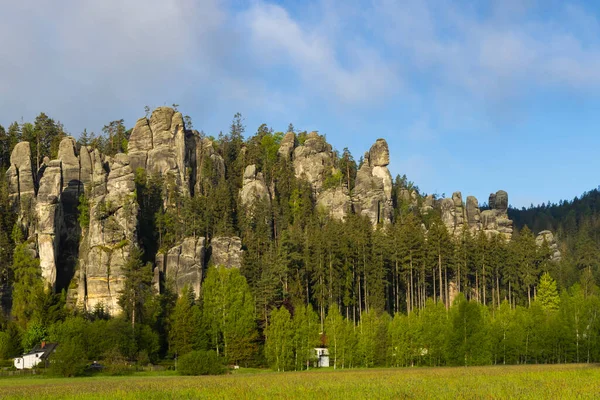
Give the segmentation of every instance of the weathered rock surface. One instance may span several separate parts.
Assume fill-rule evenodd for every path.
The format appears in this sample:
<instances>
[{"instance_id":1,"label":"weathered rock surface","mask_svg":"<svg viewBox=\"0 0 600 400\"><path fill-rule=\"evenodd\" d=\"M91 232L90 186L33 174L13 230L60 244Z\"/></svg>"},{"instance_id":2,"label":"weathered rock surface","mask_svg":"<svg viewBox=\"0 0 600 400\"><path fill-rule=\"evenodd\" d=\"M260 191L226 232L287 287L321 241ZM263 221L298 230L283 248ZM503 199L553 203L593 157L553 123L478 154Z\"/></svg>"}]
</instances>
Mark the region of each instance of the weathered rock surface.
<instances>
[{"instance_id":1,"label":"weathered rock surface","mask_svg":"<svg viewBox=\"0 0 600 400\"><path fill-rule=\"evenodd\" d=\"M391 222L393 213L392 190L392 178L387 166L389 162L389 153L387 142L383 139L378 139L367 154L365 152L364 162L357 174L355 183L355 187L352 194L355 213L368 216L374 225Z\"/></svg>"},{"instance_id":2,"label":"weathered rock surface","mask_svg":"<svg viewBox=\"0 0 600 400\"><path fill-rule=\"evenodd\" d=\"M256 204L260 203L269 204L271 200L268 188L266 186L262 172L257 172L255 165L250 165L245 168L245 171L243 177L243 185L240 191L240 195L242 204L245 207L251 212L251 208Z\"/></svg>"},{"instance_id":3,"label":"weathered rock surface","mask_svg":"<svg viewBox=\"0 0 600 400\"><path fill-rule=\"evenodd\" d=\"M339 187L330 188L320 193L317 199L317 206L327 213L331 218L342 221L352 212L352 201L347 187L343 186L337 186Z\"/></svg>"},{"instance_id":4,"label":"weathered rock surface","mask_svg":"<svg viewBox=\"0 0 600 400\"><path fill-rule=\"evenodd\" d=\"M243 256L242 243L240 237L213 237L210 244L211 249L210 256L210 264L217 266L224 266L227 268L240 268L242 263Z\"/></svg>"},{"instance_id":5,"label":"weathered rock surface","mask_svg":"<svg viewBox=\"0 0 600 400\"><path fill-rule=\"evenodd\" d=\"M157 254L155 273L159 272L163 274L167 283L172 283L177 293L181 293L183 289L186 285L193 289L197 297L200 293L205 261L205 238L196 238L190 237L185 239L182 243L168 250L167 254L161 253Z\"/></svg>"},{"instance_id":6,"label":"weathered rock surface","mask_svg":"<svg viewBox=\"0 0 600 400\"><path fill-rule=\"evenodd\" d=\"M475 232L480 231L482 227L481 222L481 212L479 208L479 204L477 199L473 196L468 196L466 204L466 218L470 229Z\"/></svg>"},{"instance_id":7,"label":"weathered rock surface","mask_svg":"<svg viewBox=\"0 0 600 400\"><path fill-rule=\"evenodd\" d=\"M117 300L124 285L124 272L123 268L130 254L131 247L137 245L137 221L138 207L134 194L134 176L127 154L117 154L109 165L103 165L102 157L96 153L95 167L93 172L95 188L95 195L90 201L90 222L87 235L81 248L78 302L90 310L100 304L111 314L118 314L121 310ZM107 175L105 168L109 171Z\"/></svg>"},{"instance_id":8,"label":"weathered rock surface","mask_svg":"<svg viewBox=\"0 0 600 400\"><path fill-rule=\"evenodd\" d=\"M489 204L490 209L481 213L482 229L489 236L500 234L504 239L509 240L512 236L513 231L512 222L508 217L507 211L508 207L508 196L507 192L501 190L497 192L490 194L488 205Z\"/></svg>"},{"instance_id":9,"label":"weathered rock surface","mask_svg":"<svg viewBox=\"0 0 600 400\"><path fill-rule=\"evenodd\" d=\"M9 186L9 191L11 200L16 201L20 201L25 197L35 197L35 183L31 160L31 152L29 142L20 142L14 148L10 158L10 166L7 171L7 175Z\"/></svg>"},{"instance_id":10,"label":"weathered rock surface","mask_svg":"<svg viewBox=\"0 0 600 400\"><path fill-rule=\"evenodd\" d=\"M433 210L435 206L435 200L433 195L427 195L424 199L420 210L422 214L427 214Z\"/></svg>"},{"instance_id":11,"label":"weathered rock surface","mask_svg":"<svg viewBox=\"0 0 600 400\"><path fill-rule=\"evenodd\" d=\"M283 138L280 145L278 152L279 156L283 158L288 161L291 161L295 146L296 142L296 135L292 132L288 132Z\"/></svg>"},{"instance_id":12,"label":"weathered rock surface","mask_svg":"<svg viewBox=\"0 0 600 400\"><path fill-rule=\"evenodd\" d=\"M59 244L59 237L63 219L62 208L60 202L62 180L61 163L58 159L49 162L40 181L37 199L35 207L37 222L37 226L35 230L37 235L37 243L42 277L47 284L54 288L56 283L57 273L57 259Z\"/></svg>"},{"instance_id":13,"label":"weathered rock surface","mask_svg":"<svg viewBox=\"0 0 600 400\"><path fill-rule=\"evenodd\" d=\"M550 251L550 260L554 262L558 262L562 259L562 255L558 247L558 244L554 235L551 231L547 230L539 232L536 238L536 242L537 246L541 246L545 243L547 244Z\"/></svg>"},{"instance_id":14,"label":"weathered rock surface","mask_svg":"<svg viewBox=\"0 0 600 400\"><path fill-rule=\"evenodd\" d=\"M482 212L479 208L478 202L476 198L472 196L468 196L465 204L462 199L462 194L458 192L453 193L452 199L441 199L438 203L441 210L442 220L451 234L458 235L467 227L473 235L482 231L489 237L496 235L501 235L504 239L509 240L513 234L512 221L508 219L507 208L508 210L508 196L505 191L501 190L496 193L491 194L489 200L490 209Z\"/></svg>"},{"instance_id":15,"label":"weathered rock surface","mask_svg":"<svg viewBox=\"0 0 600 400\"><path fill-rule=\"evenodd\" d=\"M311 132L302 146L296 147L293 153L293 161L296 177L304 179L310 183L315 193L319 193L321 191L326 175L333 171L333 156L331 144L326 143L325 139L316 132Z\"/></svg>"},{"instance_id":16,"label":"weathered rock surface","mask_svg":"<svg viewBox=\"0 0 600 400\"><path fill-rule=\"evenodd\" d=\"M134 172L139 168L143 168L150 174L155 174L164 177L171 175L175 180L175 184L186 194L189 190L189 177L186 168L186 156L189 152L187 146L185 126L182 115L169 107L159 107L152 112L150 119L144 118L139 119L132 131L128 145L128 153L130 158L131 168Z\"/></svg>"}]
</instances>

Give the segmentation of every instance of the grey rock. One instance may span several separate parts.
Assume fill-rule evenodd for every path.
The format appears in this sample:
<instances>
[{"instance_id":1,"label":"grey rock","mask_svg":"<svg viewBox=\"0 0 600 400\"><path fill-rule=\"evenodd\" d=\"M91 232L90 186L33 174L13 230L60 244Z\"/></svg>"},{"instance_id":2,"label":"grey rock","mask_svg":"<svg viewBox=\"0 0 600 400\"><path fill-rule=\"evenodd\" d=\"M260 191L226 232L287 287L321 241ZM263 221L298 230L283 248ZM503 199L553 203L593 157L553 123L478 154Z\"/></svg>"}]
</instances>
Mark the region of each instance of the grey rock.
<instances>
[{"instance_id":1,"label":"grey rock","mask_svg":"<svg viewBox=\"0 0 600 400\"><path fill-rule=\"evenodd\" d=\"M243 185L240 191L241 204L246 208L249 213L252 213L252 207L261 202L270 206L270 200L271 202L269 191L265 183L263 175L261 172L256 172L256 165L250 165L246 167L243 178Z\"/></svg>"},{"instance_id":2,"label":"grey rock","mask_svg":"<svg viewBox=\"0 0 600 400\"><path fill-rule=\"evenodd\" d=\"M224 266L227 268L240 268L243 257L242 243L240 237L213 237L210 244L211 248L210 264L217 266Z\"/></svg>"},{"instance_id":3,"label":"grey rock","mask_svg":"<svg viewBox=\"0 0 600 400\"><path fill-rule=\"evenodd\" d=\"M157 256L157 266L156 271L163 269L167 282L172 282L176 291L180 294L186 285L193 289L197 297L200 294L205 262L205 238L196 238L191 237L184 239L182 243L168 250L167 254L159 253Z\"/></svg>"},{"instance_id":4,"label":"grey rock","mask_svg":"<svg viewBox=\"0 0 600 400\"><path fill-rule=\"evenodd\" d=\"M473 196L468 196L466 204L466 215L467 221L471 230L476 232L482 230L481 219L481 212L479 208L478 200Z\"/></svg>"},{"instance_id":5,"label":"grey rock","mask_svg":"<svg viewBox=\"0 0 600 400\"><path fill-rule=\"evenodd\" d=\"M365 161L357 173L355 184L352 195L353 200L354 210L357 214L367 216L375 226L379 223L390 223L393 215L392 188L392 178L387 166L380 164L385 164L386 157L389 162L389 152L386 141L382 139L378 139L369 152L365 154Z\"/></svg>"},{"instance_id":6,"label":"grey rock","mask_svg":"<svg viewBox=\"0 0 600 400\"><path fill-rule=\"evenodd\" d=\"M325 142L325 139L316 132L311 132L302 146L296 147L293 153L293 162L296 177L308 181L311 185L315 193L319 193L323 185L326 175L333 171L333 154L331 145Z\"/></svg>"},{"instance_id":7,"label":"grey rock","mask_svg":"<svg viewBox=\"0 0 600 400\"><path fill-rule=\"evenodd\" d=\"M278 151L279 156L288 161L291 161L292 155L295 147L296 139L296 135L292 132L288 132L283 138L280 144Z\"/></svg>"},{"instance_id":8,"label":"grey rock","mask_svg":"<svg viewBox=\"0 0 600 400\"><path fill-rule=\"evenodd\" d=\"M536 244L541 247L545 242L550 250L550 260L553 262L558 262L562 260L562 255L559 249L557 241L553 233L549 230L545 230L538 233L536 237Z\"/></svg>"},{"instance_id":9,"label":"grey rock","mask_svg":"<svg viewBox=\"0 0 600 400\"><path fill-rule=\"evenodd\" d=\"M339 187L330 188L320 193L317 199L317 206L330 216L331 218L342 221L352 212L352 201L347 187L343 186L337 186Z\"/></svg>"},{"instance_id":10,"label":"grey rock","mask_svg":"<svg viewBox=\"0 0 600 400\"><path fill-rule=\"evenodd\" d=\"M372 146L369 152L369 156L370 162L372 166L379 166L384 167L388 165L390 161L389 156L389 150L387 142L383 139L377 139L376 143Z\"/></svg>"},{"instance_id":11,"label":"grey rock","mask_svg":"<svg viewBox=\"0 0 600 400\"><path fill-rule=\"evenodd\" d=\"M14 207L22 207L27 198L30 199L35 196L35 183L31 159L31 151L29 142L21 142L16 145L11 154L10 161L10 166L6 173L8 184L9 197Z\"/></svg>"}]
</instances>

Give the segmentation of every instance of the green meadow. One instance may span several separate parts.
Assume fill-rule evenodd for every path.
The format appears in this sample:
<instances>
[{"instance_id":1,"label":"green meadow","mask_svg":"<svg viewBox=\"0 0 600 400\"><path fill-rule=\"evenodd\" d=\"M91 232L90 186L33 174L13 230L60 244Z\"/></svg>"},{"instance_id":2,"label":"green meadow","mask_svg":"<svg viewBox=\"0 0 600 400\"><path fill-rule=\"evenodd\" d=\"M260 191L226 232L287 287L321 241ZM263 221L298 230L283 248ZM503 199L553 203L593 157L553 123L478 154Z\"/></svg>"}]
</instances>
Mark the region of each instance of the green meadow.
<instances>
[{"instance_id":1,"label":"green meadow","mask_svg":"<svg viewBox=\"0 0 600 400\"><path fill-rule=\"evenodd\" d=\"M422 398L433 399L512 399L517 398L534 399L600 398L600 366L589 364L562 365L494 366L479 367L372 369L337 370L329 369L280 373L255 370L241 371L223 376L186 377L163 374L114 377L101 376L78 378L22 377L0 378L0 398L5 399L156 399L312 399L375 399L379 398L412 399Z\"/></svg>"}]
</instances>

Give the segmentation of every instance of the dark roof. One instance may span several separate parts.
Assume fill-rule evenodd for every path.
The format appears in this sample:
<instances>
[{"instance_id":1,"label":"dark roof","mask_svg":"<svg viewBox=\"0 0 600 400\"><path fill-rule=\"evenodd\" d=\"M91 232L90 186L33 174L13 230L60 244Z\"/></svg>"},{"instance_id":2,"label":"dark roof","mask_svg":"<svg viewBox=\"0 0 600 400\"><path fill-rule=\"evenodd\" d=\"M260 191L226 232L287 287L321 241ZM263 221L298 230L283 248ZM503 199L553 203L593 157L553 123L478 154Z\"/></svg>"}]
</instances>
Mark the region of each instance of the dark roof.
<instances>
[{"instance_id":1,"label":"dark roof","mask_svg":"<svg viewBox=\"0 0 600 400\"><path fill-rule=\"evenodd\" d=\"M40 359L44 359L48 357L56 348L58 345L58 343L45 343L44 347L40 344L41 345L37 345L31 350L27 353L22 356L43 352L43 353L40 357Z\"/></svg>"}]
</instances>

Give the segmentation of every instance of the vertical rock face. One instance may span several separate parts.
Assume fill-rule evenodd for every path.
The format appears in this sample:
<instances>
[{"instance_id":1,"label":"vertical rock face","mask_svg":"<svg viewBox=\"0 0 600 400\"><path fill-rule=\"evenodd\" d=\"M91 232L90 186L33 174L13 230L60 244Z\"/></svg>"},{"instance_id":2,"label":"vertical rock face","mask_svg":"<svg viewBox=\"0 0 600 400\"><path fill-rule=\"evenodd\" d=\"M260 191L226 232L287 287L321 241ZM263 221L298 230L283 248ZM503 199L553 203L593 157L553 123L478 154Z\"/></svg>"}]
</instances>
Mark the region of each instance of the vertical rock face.
<instances>
[{"instance_id":1,"label":"vertical rock face","mask_svg":"<svg viewBox=\"0 0 600 400\"><path fill-rule=\"evenodd\" d=\"M296 139L296 135L292 132L288 132L283 138L280 145L278 152L279 156L287 161L291 161L293 152L295 147Z\"/></svg>"},{"instance_id":2,"label":"vertical rock face","mask_svg":"<svg viewBox=\"0 0 600 400\"><path fill-rule=\"evenodd\" d=\"M480 231L482 227L481 222L481 212L479 208L478 200L473 196L468 196L466 204L466 216L469 226L472 231Z\"/></svg>"},{"instance_id":3,"label":"vertical rock face","mask_svg":"<svg viewBox=\"0 0 600 400\"><path fill-rule=\"evenodd\" d=\"M427 195L425 198L421 207L421 213L423 214L427 214L433 210L435 206L435 200L433 195Z\"/></svg>"},{"instance_id":4,"label":"vertical rock face","mask_svg":"<svg viewBox=\"0 0 600 400\"><path fill-rule=\"evenodd\" d=\"M331 218L342 221L352 212L352 201L348 190L346 186L337 186L339 187L330 188L322 192L317 199L317 206L330 215Z\"/></svg>"},{"instance_id":5,"label":"vertical rock face","mask_svg":"<svg viewBox=\"0 0 600 400\"><path fill-rule=\"evenodd\" d=\"M310 183L315 193L320 193L325 179L326 174L333 170L333 156L331 144L326 143L324 138L315 132L311 132L302 146L298 146L293 152L293 162L296 177L304 179ZM290 142L286 142L286 146L283 152L287 151Z\"/></svg>"},{"instance_id":6,"label":"vertical rock face","mask_svg":"<svg viewBox=\"0 0 600 400\"><path fill-rule=\"evenodd\" d=\"M200 293L205 261L205 238L185 238L181 244L170 249L166 254L158 253L157 258L155 273L159 271L163 273L166 281L173 284L177 293L181 293L185 285L188 285L198 297Z\"/></svg>"},{"instance_id":7,"label":"vertical rock face","mask_svg":"<svg viewBox=\"0 0 600 400\"><path fill-rule=\"evenodd\" d=\"M54 288L56 283L57 273L57 256L59 244L59 239L63 221L62 208L60 202L62 183L61 162L58 160L53 160L48 163L41 178L35 207L37 222L36 232L37 236L37 243L42 277L47 284Z\"/></svg>"},{"instance_id":8,"label":"vertical rock face","mask_svg":"<svg viewBox=\"0 0 600 400\"><path fill-rule=\"evenodd\" d=\"M29 232L29 226L34 222L30 219L33 217L36 186L36 182L32 167L30 146L28 142L21 142L16 145L11 154L10 161L10 166L6 173L8 183L9 199L13 209L18 213L18 222L28 235L33 232Z\"/></svg>"},{"instance_id":9,"label":"vertical rock face","mask_svg":"<svg viewBox=\"0 0 600 400\"><path fill-rule=\"evenodd\" d=\"M149 174L155 174L165 177L169 174L175 178L175 182L186 194L189 190L189 175L186 168L186 156L189 152L187 145L185 127L181 113L175 111L169 107L160 107L154 110L149 120L145 118L139 119L132 131L128 147L132 172L139 168L146 169Z\"/></svg>"},{"instance_id":10,"label":"vertical rock face","mask_svg":"<svg viewBox=\"0 0 600 400\"><path fill-rule=\"evenodd\" d=\"M210 263L216 266L221 265L227 268L240 268L242 263L243 253L241 239L238 237L213 237L210 244L211 250Z\"/></svg>"},{"instance_id":11,"label":"vertical rock face","mask_svg":"<svg viewBox=\"0 0 600 400\"><path fill-rule=\"evenodd\" d=\"M479 208L477 199L471 195L467 197L466 206L463 202L461 192L455 192L451 199L444 199L440 200L439 205L441 209L442 220L451 234L459 235L466 225L473 234L482 231L488 236L501 235L504 239L509 240L512 236L512 221L508 219L507 208L508 210L508 196L505 191L501 190L490 195L489 204L491 209L481 212Z\"/></svg>"},{"instance_id":12,"label":"vertical rock face","mask_svg":"<svg viewBox=\"0 0 600 400\"><path fill-rule=\"evenodd\" d=\"M8 178L10 197L13 202L17 202L21 201L26 197L33 198L35 195L35 183L31 160L31 152L29 142L20 142L14 148L10 158L10 166L6 174Z\"/></svg>"},{"instance_id":13,"label":"vertical rock face","mask_svg":"<svg viewBox=\"0 0 600 400\"><path fill-rule=\"evenodd\" d=\"M536 238L536 242L537 246L542 246L545 242L548 246L550 250L550 260L554 262L558 262L562 259L562 255L560 251L556 240L552 232L548 230L544 230L539 233Z\"/></svg>"},{"instance_id":14,"label":"vertical rock face","mask_svg":"<svg viewBox=\"0 0 600 400\"><path fill-rule=\"evenodd\" d=\"M512 226L512 222L508 217L507 211L508 207L508 196L507 192L501 190L497 192L490 194L489 201L489 205L490 209L482 212L481 215L482 228L486 235L491 236L499 234L500 235L507 240L511 239L513 230Z\"/></svg>"},{"instance_id":15,"label":"vertical rock face","mask_svg":"<svg viewBox=\"0 0 600 400\"><path fill-rule=\"evenodd\" d=\"M137 222L138 208L134 193L135 188L134 177L128 156L124 154L118 154L105 166L101 154L94 152L93 185L94 183L93 196L90 200L90 221L87 235L81 249L78 301L88 309L92 309L100 303L112 314L120 313L118 299L124 283L124 273L123 268L130 254L131 247L137 244Z\"/></svg>"},{"instance_id":16,"label":"vertical rock face","mask_svg":"<svg viewBox=\"0 0 600 400\"><path fill-rule=\"evenodd\" d=\"M354 210L358 214L368 216L374 225L391 222L393 213L392 192L392 180L391 175L387 167L389 163L389 151L387 143L384 139L378 139L365 156L363 164L357 173L353 195Z\"/></svg>"},{"instance_id":17,"label":"vertical rock face","mask_svg":"<svg viewBox=\"0 0 600 400\"><path fill-rule=\"evenodd\" d=\"M240 191L241 204L250 212L252 207L256 204L262 202L269 205L271 201L269 191L265 183L262 172L256 172L256 165L250 165L245 168L243 179L243 185Z\"/></svg>"}]
</instances>

